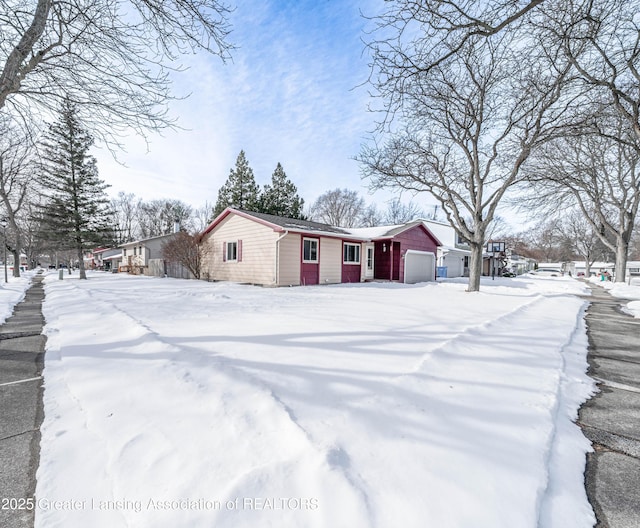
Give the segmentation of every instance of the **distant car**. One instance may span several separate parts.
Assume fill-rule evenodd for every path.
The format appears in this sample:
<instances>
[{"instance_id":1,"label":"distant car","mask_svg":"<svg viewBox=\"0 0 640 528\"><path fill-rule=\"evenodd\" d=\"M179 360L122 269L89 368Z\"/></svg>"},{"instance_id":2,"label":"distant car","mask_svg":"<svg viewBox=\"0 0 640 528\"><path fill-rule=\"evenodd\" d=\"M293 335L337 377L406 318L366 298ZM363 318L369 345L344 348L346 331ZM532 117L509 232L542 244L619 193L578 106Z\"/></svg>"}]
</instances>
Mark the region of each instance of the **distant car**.
<instances>
[{"instance_id":1,"label":"distant car","mask_svg":"<svg viewBox=\"0 0 640 528\"><path fill-rule=\"evenodd\" d=\"M531 272L531 273L535 275L542 276L555 277L559 277L563 275L563 273L560 269L550 268L540 268L538 269Z\"/></svg>"},{"instance_id":2,"label":"distant car","mask_svg":"<svg viewBox=\"0 0 640 528\"><path fill-rule=\"evenodd\" d=\"M503 277L516 277L516 274L510 271L505 271L500 275Z\"/></svg>"}]
</instances>

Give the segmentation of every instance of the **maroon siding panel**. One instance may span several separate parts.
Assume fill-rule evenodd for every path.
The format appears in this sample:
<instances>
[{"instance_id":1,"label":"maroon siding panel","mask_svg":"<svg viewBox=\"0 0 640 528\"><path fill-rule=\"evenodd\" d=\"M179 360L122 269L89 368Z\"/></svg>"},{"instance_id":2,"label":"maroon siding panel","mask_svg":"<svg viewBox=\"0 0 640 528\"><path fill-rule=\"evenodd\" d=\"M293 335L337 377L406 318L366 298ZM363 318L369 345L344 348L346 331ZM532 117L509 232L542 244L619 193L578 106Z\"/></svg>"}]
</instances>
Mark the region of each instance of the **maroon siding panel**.
<instances>
[{"instance_id":1,"label":"maroon siding panel","mask_svg":"<svg viewBox=\"0 0 640 528\"><path fill-rule=\"evenodd\" d=\"M431 252L437 254L437 244L435 240L422 225L418 225L396 236L392 240L376 241L375 244L374 278L384 280L395 280L404 281L404 261L403 257L407 250L414 250ZM386 252L382 249L386 245ZM390 250L393 246L393 252Z\"/></svg>"},{"instance_id":2,"label":"maroon siding panel","mask_svg":"<svg viewBox=\"0 0 640 528\"><path fill-rule=\"evenodd\" d=\"M402 257L408 249L422 251L431 252L437 255L437 243L424 227L421 224L394 237L394 241L399 241L401 246L400 251ZM400 266L399 281L404 282L404 260L402 259Z\"/></svg>"},{"instance_id":3,"label":"maroon siding panel","mask_svg":"<svg viewBox=\"0 0 640 528\"><path fill-rule=\"evenodd\" d=\"M360 282L361 274L361 264L346 264L342 263L342 283L355 283Z\"/></svg>"}]
</instances>

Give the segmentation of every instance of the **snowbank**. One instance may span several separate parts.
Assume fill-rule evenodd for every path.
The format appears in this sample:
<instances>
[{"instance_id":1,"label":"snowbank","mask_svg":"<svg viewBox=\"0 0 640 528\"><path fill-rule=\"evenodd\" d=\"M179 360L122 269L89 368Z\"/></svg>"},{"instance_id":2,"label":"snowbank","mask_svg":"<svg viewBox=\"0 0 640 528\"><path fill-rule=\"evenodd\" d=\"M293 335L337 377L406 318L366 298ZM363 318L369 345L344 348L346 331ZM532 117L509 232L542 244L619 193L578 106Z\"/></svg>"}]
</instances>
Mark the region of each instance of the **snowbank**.
<instances>
[{"instance_id":1,"label":"snowbank","mask_svg":"<svg viewBox=\"0 0 640 528\"><path fill-rule=\"evenodd\" d=\"M631 301L624 305L625 311L637 318L640 318L640 287L636 278L631 284L626 283L602 282L596 283L607 289L612 296Z\"/></svg>"},{"instance_id":2,"label":"snowbank","mask_svg":"<svg viewBox=\"0 0 640 528\"><path fill-rule=\"evenodd\" d=\"M2 275L0 286L0 324L12 315L15 305L24 299L25 293L31 283L32 278L36 273L35 269L25 272L21 272L21 277L16 278L11 275L12 271L9 271L7 276L8 282L4 283L4 276ZM0 266L0 272L4 274L4 268Z\"/></svg>"}]
</instances>

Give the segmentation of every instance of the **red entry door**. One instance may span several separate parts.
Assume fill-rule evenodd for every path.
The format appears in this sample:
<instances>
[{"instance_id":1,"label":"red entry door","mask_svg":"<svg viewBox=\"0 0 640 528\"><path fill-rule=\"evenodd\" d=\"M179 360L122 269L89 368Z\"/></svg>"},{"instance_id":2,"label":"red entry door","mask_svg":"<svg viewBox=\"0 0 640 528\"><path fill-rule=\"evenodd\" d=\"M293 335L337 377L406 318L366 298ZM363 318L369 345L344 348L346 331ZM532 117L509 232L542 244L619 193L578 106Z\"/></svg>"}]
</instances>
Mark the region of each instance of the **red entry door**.
<instances>
[{"instance_id":1,"label":"red entry door","mask_svg":"<svg viewBox=\"0 0 640 528\"><path fill-rule=\"evenodd\" d=\"M392 275L392 280L396 281L400 280L401 253L401 247L400 242L393 242L392 253L393 262Z\"/></svg>"}]
</instances>

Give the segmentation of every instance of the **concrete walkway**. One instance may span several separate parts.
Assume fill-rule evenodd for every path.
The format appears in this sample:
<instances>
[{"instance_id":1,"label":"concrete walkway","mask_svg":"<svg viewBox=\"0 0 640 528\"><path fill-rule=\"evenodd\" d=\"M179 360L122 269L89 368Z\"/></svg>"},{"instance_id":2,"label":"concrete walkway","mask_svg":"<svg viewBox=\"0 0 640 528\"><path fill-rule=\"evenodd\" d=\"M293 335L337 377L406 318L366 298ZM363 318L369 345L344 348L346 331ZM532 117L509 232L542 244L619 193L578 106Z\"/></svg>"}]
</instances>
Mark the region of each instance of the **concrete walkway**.
<instances>
[{"instance_id":1,"label":"concrete walkway","mask_svg":"<svg viewBox=\"0 0 640 528\"><path fill-rule=\"evenodd\" d=\"M592 291L591 304L587 312L586 320L588 328L590 376L599 382L600 393L584 404L579 413L579 423L584 433L593 443L595 452L588 456L585 478L588 496L598 519L597 528L640 528L640 321L622 312L620 307L627 303L621 299L614 298L601 287L590 285Z\"/></svg>"},{"instance_id":2,"label":"concrete walkway","mask_svg":"<svg viewBox=\"0 0 640 528\"><path fill-rule=\"evenodd\" d=\"M33 498L35 493L35 475L39 460L40 426L43 417L42 396L42 370L46 337L42 335L44 320L41 309L44 293L41 276L36 276L22 303L17 304L13 314L0 328L0 500L11 500L0 504L0 527L5 528L25 528L34 526L34 509L22 501L28 498Z\"/></svg>"}]
</instances>

